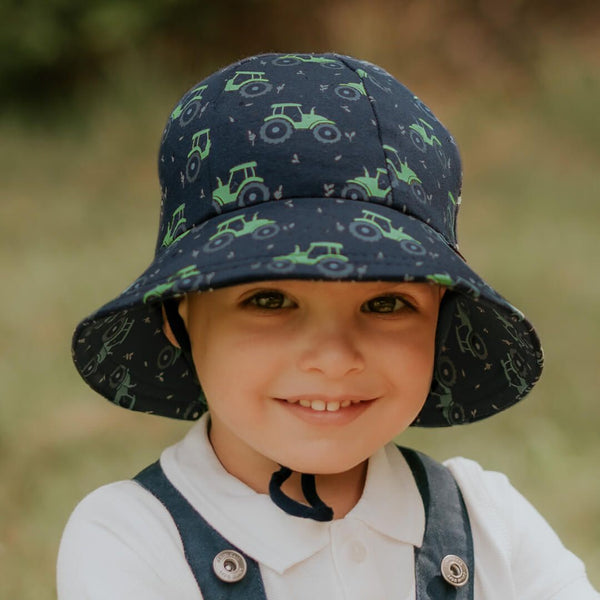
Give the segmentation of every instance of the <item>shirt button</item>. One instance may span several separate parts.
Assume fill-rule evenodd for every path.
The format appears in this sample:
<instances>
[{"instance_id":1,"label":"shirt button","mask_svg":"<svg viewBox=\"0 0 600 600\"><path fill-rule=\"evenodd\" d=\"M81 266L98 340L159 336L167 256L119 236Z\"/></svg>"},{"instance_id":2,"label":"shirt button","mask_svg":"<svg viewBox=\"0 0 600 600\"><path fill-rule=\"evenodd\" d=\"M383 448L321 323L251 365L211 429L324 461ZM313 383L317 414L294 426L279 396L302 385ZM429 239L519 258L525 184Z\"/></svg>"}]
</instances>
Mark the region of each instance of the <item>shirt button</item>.
<instances>
[{"instance_id":1,"label":"shirt button","mask_svg":"<svg viewBox=\"0 0 600 600\"><path fill-rule=\"evenodd\" d=\"M351 560L357 563L360 563L364 561L366 557L367 551L364 545L359 541L352 541L349 547L349 553Z\"/></svg>"}]
</instances>

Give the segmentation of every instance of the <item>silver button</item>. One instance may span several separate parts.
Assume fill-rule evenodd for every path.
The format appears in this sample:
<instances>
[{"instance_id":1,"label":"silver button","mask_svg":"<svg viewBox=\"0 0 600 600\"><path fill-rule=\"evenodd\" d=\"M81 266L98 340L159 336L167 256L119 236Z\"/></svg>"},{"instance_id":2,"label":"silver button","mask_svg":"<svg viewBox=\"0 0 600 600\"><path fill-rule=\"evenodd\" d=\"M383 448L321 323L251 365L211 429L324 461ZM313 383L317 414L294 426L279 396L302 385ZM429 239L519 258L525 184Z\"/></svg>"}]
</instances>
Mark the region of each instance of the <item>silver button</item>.
<instances>
[{"instance_id":1,"label":"silver button","mask_svg":"<svg viewBox=\"0 0 600 600\"><path fill-rule=\"evenodd\" d=\"M447 582L456 587L460 587L466 584L469 578L469 572L466 563L459 557L455 555L446 555L441 562L441 572L443 577Z\"/></svg>"},{"instance_id":2,"label":"silver button","mask_svg":"<svg viewBox=\"0 0 600 600\"><path fill-rule=\"evenodd\" d=\"M223 581L229 583L233 583L242 579L245 575L247 571L247 565L245 559L239 552L232 550L224 550L216 555L213 561L213 569L218 578Z\"/></svg>"}]
</instances>

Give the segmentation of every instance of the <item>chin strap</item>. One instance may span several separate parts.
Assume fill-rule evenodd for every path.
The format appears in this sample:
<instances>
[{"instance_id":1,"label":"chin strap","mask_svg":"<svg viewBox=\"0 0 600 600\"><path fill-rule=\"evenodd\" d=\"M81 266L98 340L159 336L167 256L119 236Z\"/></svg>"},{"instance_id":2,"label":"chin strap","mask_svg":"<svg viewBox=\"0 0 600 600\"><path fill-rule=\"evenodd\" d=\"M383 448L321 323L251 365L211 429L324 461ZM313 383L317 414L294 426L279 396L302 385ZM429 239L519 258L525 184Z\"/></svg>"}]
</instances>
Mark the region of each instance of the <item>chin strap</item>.
<instances>
[{"instance_id":1,"label":"chin strap","mask_svg":"<svg viewBox=\"0 0 600 600\"><path fill-rule=\"evenodd\" d=\"M192 375L196 377L196 372L191 351L191 342L185 324L178 311L179 299L171 298L163 302L166 317L172 332L179 346L183 356L191 370Z\"/></svg>"},{"instance_id":2,"label":"chin strap","mask_svg":"<svg viewBox=\"0 0 600 600\"><path fill-rule=\"evenodd\" d=\"M290 476L292 472L288 467L281 466L280 470L273 473L270 480L269 487L269 494L272 501L281 509L285 512L293 516L312 519L318 521L324 522L333 520L333 512L332 508L325 504L316 491L315 475L311 474L301 473L301 480L302 491L309 506L296 501L288 496L282 491L281 486Z\"/></svg>"}]
</instances>

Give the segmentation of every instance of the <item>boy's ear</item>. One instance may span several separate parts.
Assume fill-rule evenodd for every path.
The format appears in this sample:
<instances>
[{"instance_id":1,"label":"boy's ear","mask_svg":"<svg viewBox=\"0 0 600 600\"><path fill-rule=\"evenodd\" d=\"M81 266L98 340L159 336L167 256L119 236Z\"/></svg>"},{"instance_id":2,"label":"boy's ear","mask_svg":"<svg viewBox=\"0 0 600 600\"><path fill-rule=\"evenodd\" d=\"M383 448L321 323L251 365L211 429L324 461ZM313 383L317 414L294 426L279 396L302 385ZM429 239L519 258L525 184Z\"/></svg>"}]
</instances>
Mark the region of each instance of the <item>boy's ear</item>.
<instances>
[{"instance_id":1,"label":"boy's ear","mask_svg":"<svg viewBox=\"0 0 600 600\"><path fill-rule=\"evenodd\" d=\"M165 305L161 304L162 321L163 321L162 329L166 337L171 344L177 348L181 348L181 346L174 334L166 312ZM183 298L176 300L171 300L171 302L177 302L177 310L185 323L187 319L187 298L184 296Z\"/></svg>"}]
</instances>

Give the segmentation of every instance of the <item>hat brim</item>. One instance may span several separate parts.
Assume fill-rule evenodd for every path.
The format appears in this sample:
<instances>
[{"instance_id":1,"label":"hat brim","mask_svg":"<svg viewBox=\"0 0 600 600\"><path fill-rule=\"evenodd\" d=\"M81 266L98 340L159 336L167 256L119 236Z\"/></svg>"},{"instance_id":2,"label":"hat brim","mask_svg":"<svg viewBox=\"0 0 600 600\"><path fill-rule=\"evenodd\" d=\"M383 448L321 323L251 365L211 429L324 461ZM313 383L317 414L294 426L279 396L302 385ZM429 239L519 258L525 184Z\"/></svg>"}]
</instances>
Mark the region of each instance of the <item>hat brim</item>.
<instances>
[{"instance_id":1,"label":"hat brim","mask_svg":"<svg viewBox=\"0 0 600 600\"><path fill-rule=\"evenodd\" d=\"M197 419L207 407L199 385L181 353L170 345L162 331L161 303L170 297L253 281L291 279L362 281L385 280L430 282L448 287L440 312L436 344L437 353L430 394L414 425L443 426L479 420L509 407L526 395L541 374L542 354L538 338L525 317L478 276L436 230L417 219L379 203L328 198L301 198L256 204L225 213L183 233L167 247L158 248L154 262L126 290L79 325L73 339L73 357L80 374L92 388L117 404L135 410L184 419Z\"/></svg>"}]
</instances>

